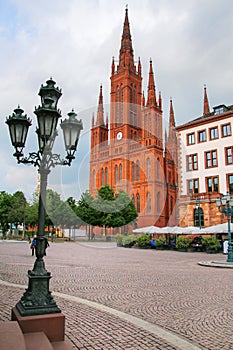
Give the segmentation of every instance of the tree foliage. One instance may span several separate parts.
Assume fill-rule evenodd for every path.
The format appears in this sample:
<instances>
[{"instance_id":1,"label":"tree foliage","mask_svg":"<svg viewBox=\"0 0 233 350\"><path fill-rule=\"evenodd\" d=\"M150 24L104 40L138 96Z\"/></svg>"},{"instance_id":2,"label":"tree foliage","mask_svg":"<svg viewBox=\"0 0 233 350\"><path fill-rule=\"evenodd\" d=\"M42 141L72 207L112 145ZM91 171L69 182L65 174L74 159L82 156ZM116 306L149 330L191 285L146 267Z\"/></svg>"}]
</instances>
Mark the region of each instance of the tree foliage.
<instances>
[{"instance_id":1,"label":"tree foliage","mask_svg":"<svg viewBox=\"0 0 233 350\"><path fill-rule=\"evenodd\" d=\"M60 195L49 188L46 194L46 226L57 226L68 227L78 226L86 224L107 228L121 227L135 220L138 214L132 201L126 193L121 190L117 193L108 185L100 187L96 199L87 191L82 194L80 199L77 205L74 197L70 197L65 201L61 200ZM29 205L22 191L18 191L11 195L3 190L0 194L0 222L1 228L5 233L8 228L8 223L20 224L24 223L33 227L38 224L38 208L39 206L38 197L34 197L34 201Z\"/></svg>"},{"instance_id":2,"label":"tree foliage","mask_svg":"<svg viewBox=\"0 0 233 350\"><path fill-rule=\"evenodd\" d=\"M10 223L10 218L9 211L11 210L12 206L12 195L11 195L4 191L1 191L0 194L0 218L1 228L3 231L3 233L7 232L8 226L9 221Z\"/></svg>"},{"instance_id":3,"label":"tree foliage","mask_svg":"<svg viewBox=\"0 0 233 350\"><path fill-rule=\"evenodd\" d=\"M4 233L9 229L9 224L15 224L15 225L24 223L33 227L38 225L38 213L39 205L38 196L34 196L34 200L31 204L27 203L26 199L22 191L18 191L13 194L9 194L3 190L0 194L0 226ZM76 213L77 207L75 200L71 197L66 201L61 200L60 195L54 191L48 188L46 195L46 226L56 226L69 227L76 226L80 225L80 220Z\"/></svg>"},{"instance_id":4,"label":"tree foliage","mask_svg":"<svg viewBox=\"0 0 233 350\"><path fill-rule=\"evenodd\" d=\"M103 185L99 190L95 200L88 192L83 193L79 202L78 203L78 214L83 221L89 224L94 226L98 226L106 228L115 227L120 227L125 225L135 220L138 215L135 207L132 201L129 197L124 191L120 190L119 193L114 193L114 190L108 185Z\"/></svg>"}]
</instances>

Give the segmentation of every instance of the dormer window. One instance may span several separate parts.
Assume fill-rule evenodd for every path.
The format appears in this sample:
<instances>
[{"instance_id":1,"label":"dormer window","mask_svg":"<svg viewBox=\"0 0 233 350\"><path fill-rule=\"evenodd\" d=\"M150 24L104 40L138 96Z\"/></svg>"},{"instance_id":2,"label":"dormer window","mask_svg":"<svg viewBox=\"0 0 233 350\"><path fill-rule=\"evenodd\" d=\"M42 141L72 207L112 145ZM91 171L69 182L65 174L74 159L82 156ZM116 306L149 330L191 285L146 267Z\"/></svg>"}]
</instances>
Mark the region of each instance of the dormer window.
<instances>
[{"instance_id":1,"label":"dormer window","mask_svg":"<svg viewBox=\"0 0 233 350\"><path fill-rule=\"evenodd\" d=\"M213 108L214 110L214 114L216 115L225 113L228 109L225 105L220 105L218 106L217 106Z\"/></svg>"}]
</instances>

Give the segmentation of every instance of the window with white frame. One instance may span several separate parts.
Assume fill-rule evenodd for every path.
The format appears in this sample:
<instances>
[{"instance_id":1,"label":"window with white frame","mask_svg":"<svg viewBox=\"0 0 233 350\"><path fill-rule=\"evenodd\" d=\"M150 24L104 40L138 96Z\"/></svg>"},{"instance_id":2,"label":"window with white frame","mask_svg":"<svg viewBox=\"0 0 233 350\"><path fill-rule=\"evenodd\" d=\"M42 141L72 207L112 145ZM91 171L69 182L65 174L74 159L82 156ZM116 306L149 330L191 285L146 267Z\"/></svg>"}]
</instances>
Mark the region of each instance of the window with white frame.
<instances>
[{"instance_id":1,"label":"window with white frame","mask_svg":"<svg viewBox=\"0 0 233 350\"><path fill-rule=\"evenodd\" d=\"M233 174L228 174L227 176L227 180L228 186L229 192L228 190L229 194L231 194L232 196L233 192Z\"/></svg>"},{"instance_id":2,"label":"window with white frame","mask_svg":"<svg viewBox=\"0 0 233 350\"><path fill-rule=\"evenodd\" d=\"M219 137L218 131L218 127L214 127L209 129L209 134L210 140L218 139Z\"/></svg>"},{"instance_id":3,"label":"window with white frame","mask_svg":"<svg viewBox=\"0 0 233 350\"><path fill-rule=\"evenodd\" d=\"M225 149L225 153L226 165L228 165L232 164L232 158L233 150L233 146L230 147L226 148Z\"/></svg>"},{"instance_id":4,"label":"window with white frame","mask_svg":"<svg viewBox=\"0 0 233 350\"><path fill-rule=\"evenodd\" d=\"M205 167L207 168L216 167L218 166L217 155L217 150L213 150L205 152Z\"/></svg>"},{"instance_id":5,"label":"window with white frame","mask_svg":"<svg viewBox=\"0 0 233 350\"><path fill-rule=\"evenodd\" d=\"M204 142L208 141L207 140L206 135L206 130L201 130L203 131L199 131L198 134L198 141L199 143Z\"/></svg>"},{"instance_id":6,"label":"window with white frame","mask_svg":"<svg viewBox=\"0 0 233 350\"><path fill-rule=\"evenodd\" d=\"M195 134L193 133L191 133L187 135L187 145L191 145L195 143Z\"/></svg>"},{"instance_id":7,"label":"window with white frame","mask_svg":"<svg viewBox=\"0 0 233 350\"><path fill-rule=\"evenodd\" d=\"M199 193L199 179L190 179L192 180L187 180L187 191L189 195L195 194Z\"/></svg>"},{"instance_id":8,"label":"window with white frame","mask_svg":"<svg viewBox=\"0 0 233 350\"><path fill-rule=\"evenodd\" d=\"M223 137L231 136L231 127L230 123L226 124L221 126L222 132L222 137Z\"/></svg>"},{"instance_id":9,"label":"window with white frame","mask_svg":"<svg viewBox=\"0 0 233 350\"><path fill-rule=\"evenodd\" d=\"M206 178L207 192L214 192L218 193L219 191L219 181L218 176L214 176L212 177L208 177Z\"/></svg>"},{"instance_id":10,"label":"window with white frame","mask_svg":"<svg viewBox=\"0 0 233 350\"><path fill-rule=\"evenodd\" d=\"M187 158L187 171L191 171L199 169L198 168L198 161L197 154L190 154L192 155L188 155Z\"/></svg>"}]
</instances>

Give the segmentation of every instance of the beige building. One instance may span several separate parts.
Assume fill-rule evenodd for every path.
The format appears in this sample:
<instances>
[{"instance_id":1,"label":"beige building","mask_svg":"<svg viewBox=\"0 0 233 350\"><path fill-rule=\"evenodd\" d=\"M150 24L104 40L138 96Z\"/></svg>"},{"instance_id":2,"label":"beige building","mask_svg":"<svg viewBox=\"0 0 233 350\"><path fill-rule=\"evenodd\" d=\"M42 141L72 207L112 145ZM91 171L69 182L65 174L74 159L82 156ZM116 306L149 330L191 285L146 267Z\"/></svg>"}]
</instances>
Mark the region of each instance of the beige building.
<instances>
[{"instance_id":1,"label":"beige building","mask_svg":"<svg viewBox=\"0 0 233 350\"><path fill-rule=\"evenodd\" d=\"M204 102L203 115L187 123L177 127L179 150L178 162L179 164L179 225L183 227L188 226L197 226L206 227L225 222L227 218L217 210L215 199L228 192L233 195L233 139L232 135L233 131L233 105L229 106L221 105L214 107L212 113L210 110L207 96L206 87L204 87Z\"/></svg>"}]
</instances>

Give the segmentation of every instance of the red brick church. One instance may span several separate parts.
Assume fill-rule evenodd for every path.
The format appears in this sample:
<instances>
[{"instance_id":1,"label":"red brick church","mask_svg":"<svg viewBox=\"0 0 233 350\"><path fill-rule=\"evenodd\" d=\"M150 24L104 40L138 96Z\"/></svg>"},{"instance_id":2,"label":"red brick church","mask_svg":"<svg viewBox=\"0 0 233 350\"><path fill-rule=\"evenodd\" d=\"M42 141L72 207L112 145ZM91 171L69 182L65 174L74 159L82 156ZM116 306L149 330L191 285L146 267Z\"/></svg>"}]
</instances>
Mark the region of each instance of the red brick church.
<instances>
[{"instance_id":1,"label":"red brick church","mask_svg":"<svg viewBox=\"0 0 233 350\"><path fill-rule=\"evenodd\" d=\"M138 212L138 227L153 225L160 226L173 225L177 224L177 214L176 205L178 188L177 187L177 141L175 127L175 122L172 101L170 99L170 114L168 131L164 131L163 120L162 100L161 93L156 91L153 71L152 60L150 62L147 97L142 90L142 69L140 59L135 63L127 9L126 10L118 62L112 58L111 73L110 112L109 118L104 112L102 85L100 88L97 115L92 117L90 163L90 193L94 196L102 185L108 184L117 191L121 189L128 193L132 199Z\"/></svg>"}]
</instances>

